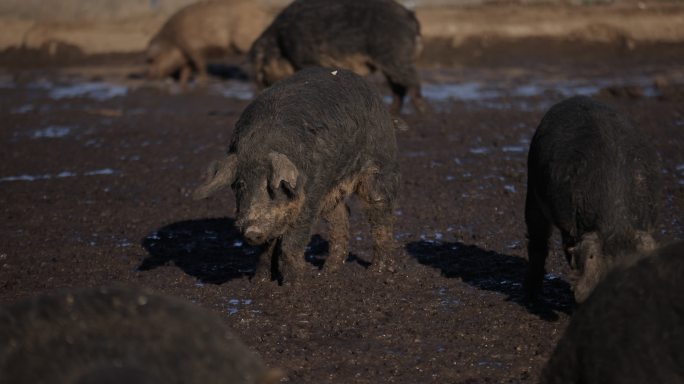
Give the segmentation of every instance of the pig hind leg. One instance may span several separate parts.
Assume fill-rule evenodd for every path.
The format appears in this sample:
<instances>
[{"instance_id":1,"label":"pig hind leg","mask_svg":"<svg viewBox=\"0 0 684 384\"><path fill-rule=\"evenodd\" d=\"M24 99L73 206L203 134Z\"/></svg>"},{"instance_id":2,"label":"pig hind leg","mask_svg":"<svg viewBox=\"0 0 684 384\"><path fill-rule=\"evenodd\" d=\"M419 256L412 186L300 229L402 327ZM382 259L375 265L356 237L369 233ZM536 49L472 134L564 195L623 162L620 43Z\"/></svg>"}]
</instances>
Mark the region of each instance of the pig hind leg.
<instances>
[{"instance_id":1,"label":"pig hind leg","mask_svg":"<svg viewBox=\"0 0 684 384\"><path fill-rule=\"evenodd\" d=\"M421 113L426 110L426 105L421 95L419 78L416 70L411 63L404 67L398 66L387 66L381 67L383 73L386 77L394 97L391 107L392 112L397 113L401 111L405 97L409 95L416 110Z\"/></svg>"},{"instance_id":2,"label":"pig hind leg","mask_svg":"<svg viewBox=\"0 0 684 384\"><path fill-rule=\"evenodd\" d=\"M524 283L525 294L528 299L534 299L540 292L542 288L543 278L545 271L545 262L549 252L548 243L552 229L552 223L545 217L533 191L528 188L525 209L525 219L527 227L528 247L528 265L526 277Z\"/></svg>"},{"instance_id":3,"label":"pig hind leg","mask_svg":"<svg viewBox=\"0 0 684 384\"><path fill-rule=\"evenodd\" d=\"M388 183L392 182L388 180L381 180L378 173L367 173L360 181L357 192L362 201L371 226L371 234L373 242L373 263L371 270L378 273L387 270L393 271L392 261L390 257L394 248L393 229L393 203L394 197L390 193L397 188L383 188L383 182Z\"/></svg>"},{"instance_id":4,"label":"pig hind leg","mask_svg":"<svg viewBox=\"0 0 684 384\"><path fill-rule=\"evenodd\" d=\"M197 79L200 84L206 84L208 78L207 69L207 63L203 53L195 49L186 48L185 51L187 57L197 73Z\"/></svg>"},{"instance_id":5,"label":"pig hind leg","mask_svg":"<svg viewBox=\"0 0 684 384\"><path fill-rule=\"evenodd\" d=\"M329 223L329 255L324 266L325 273L337 271L345 261L348 254L349 232L349 209L344 201L339 201L334 208L325 214L324 219Z\"/></svg>"}]
</instances>

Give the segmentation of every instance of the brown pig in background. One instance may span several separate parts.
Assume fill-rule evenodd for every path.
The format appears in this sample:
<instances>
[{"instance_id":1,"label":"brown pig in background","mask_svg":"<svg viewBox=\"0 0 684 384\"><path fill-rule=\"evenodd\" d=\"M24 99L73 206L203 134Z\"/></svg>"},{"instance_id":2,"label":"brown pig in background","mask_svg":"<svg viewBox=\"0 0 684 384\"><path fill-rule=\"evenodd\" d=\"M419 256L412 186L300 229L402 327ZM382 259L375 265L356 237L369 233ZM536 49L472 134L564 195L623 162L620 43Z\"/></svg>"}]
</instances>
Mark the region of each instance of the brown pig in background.
<instances>
[{"instance_id":1,"label":"brown pig in background","mask_svg":"<svg viewBox=\"0 0 684 384\"><path fill-rule=\"evenodd\" d=\"M181 85L186 85L194 69L201 83L207 78L206 60L210 55L232 53L246 53L254 41L271 20L271 16L258 1L244 0L216 0L195 3L183 8L170 17L148 44L146 55L148 78L163 78L178 73Z\"/></svg>"}]
</instances>

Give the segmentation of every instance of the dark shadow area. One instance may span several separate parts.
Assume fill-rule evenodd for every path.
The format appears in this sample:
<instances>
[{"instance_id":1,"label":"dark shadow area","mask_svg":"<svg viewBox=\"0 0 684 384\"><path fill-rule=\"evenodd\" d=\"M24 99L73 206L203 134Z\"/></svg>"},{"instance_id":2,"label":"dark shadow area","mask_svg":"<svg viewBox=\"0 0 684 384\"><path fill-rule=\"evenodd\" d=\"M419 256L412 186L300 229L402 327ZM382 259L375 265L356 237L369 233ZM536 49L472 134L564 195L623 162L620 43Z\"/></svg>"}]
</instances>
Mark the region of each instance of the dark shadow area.
<instances>
[{"instance_id":1,"label":"dark shadow area","mask_svg":"<svg viewBox=\"0 0 684 384\"><path fill-rule=\"evenodd\" d=\"M465 282L480 289L498 292L507 295L507 300L515 302L527 308L530 313L534 313L544 320L554 320L558 318L556 312L571 313L574 306L574 298L569 283L559 278L545 278L542 297L533 304L525 300L522 283L527 267L527 261L519 257L499 253L482 249L474 245L467 245L459 242L451 243L444 243L419 241L407 244L406 249L410 255L422 264L439 269L445 277L452 278L456 277L460 278Z\"/></svg>"},{"instance_id":2,"label":"dark shadow area","mask_svg":"<svg viewBox=\"0 0 684 384\"><path fill-rule=\"evenodd\" d=\"M322 269L329 252L329 243L321 236L315 233L312 237L310 242L305 251L305 257L307 261L320 269ZM364 268L368 268L371 264L371 263L358 257L358 256L350 252L345 262L350 263L357 263Z\"/></svg>"},{"instance_id":3,"label":"dark shadow area","mask_svg":"<svg viewBox=\"0 0 684 384\"><path fill-rule=\"evenodd\" d=\"M207 73L211 76L223 80L230 80L249 81L249 74L239 66L230 64L216 63L211 63L207 65ZM138 80L143 80L147 78L145 70L138 72L132 72L127 75L127 79ZM175 71L169 76L176 81L179 81L180 77L180 69ZM196 73L193 73L192 79L196 79Z\"/></svg>"},{"instance_id":4,"label":"dark shadow area","mask_svg":"<svg viewBox=\"0 0 684 384\"><path fill-rule=\"evenodd\" d=\"M212 76L217 77L223 80L233 80L248 81L249 77L248 73L239 66L230 64L218 63L211 63L207 65L207 70L208 74Z\"/></svg>"},{"instance_id":5,"label":"dark shadow area","mask_svg":"<svg viewBox=\"0 0 684 384\"><path fill-rule=\"evenodd\" d=\"M146 258L137 269L141 271L147 271L165 265L174 265L180 268L186 273L205 283L220 284L236 278L252 275L254 271L260 251L260 247L253 247L245 243L232 218L220 218L182 221L165 226L151 233L142 240L142 245L150 256Z\"/></svg>"},{"instance_id":6,"label":"dark shadow area","mask_svg":"<svg viewBox=\"0 0 684 384\"><path fill-rule=\"evenodd\" d=\"M182 221L165 226L147 235L142 241L142 246L150 255L138 266L138 271L148 271L161 266L174 265L204 283L221 284L236 278L253 275L262 249L257 246L251 246L244 241L232 218L219 218ZM329 247L328 242L319 235L314 235L305 253L305 260L320 269L325 262ZM371 264L350 253L347 262L356 262L365 267Z\"/></svg>"}]
</instances>

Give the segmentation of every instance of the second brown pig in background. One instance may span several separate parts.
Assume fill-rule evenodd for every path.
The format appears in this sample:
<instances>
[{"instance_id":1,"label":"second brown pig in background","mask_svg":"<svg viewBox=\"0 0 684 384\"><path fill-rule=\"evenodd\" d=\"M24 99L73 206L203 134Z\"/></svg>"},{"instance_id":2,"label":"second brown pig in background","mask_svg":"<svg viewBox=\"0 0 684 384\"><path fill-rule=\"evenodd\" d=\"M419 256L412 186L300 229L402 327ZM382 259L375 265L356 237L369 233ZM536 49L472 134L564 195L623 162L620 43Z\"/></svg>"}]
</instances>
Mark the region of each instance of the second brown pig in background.
<instances>
[{"instance_id":1,"label":"second brown pig in background","mask_svg":"<svg viewBox=\"0 0 684 384\"><path fill-rule=\"evenodd\" d=\"M385 76L394 95L393 112L400 112L405 97L410 95L414 108L423 112L426 107L421 95L419 77L414 63L422 48L420 26L415 14L394 0L297 0L284 9L256 41L250 51L255 80L259 86L265 87L304 68L318 66L350 69L361 76L378 70Z\"/></svg>"}]
</instances>

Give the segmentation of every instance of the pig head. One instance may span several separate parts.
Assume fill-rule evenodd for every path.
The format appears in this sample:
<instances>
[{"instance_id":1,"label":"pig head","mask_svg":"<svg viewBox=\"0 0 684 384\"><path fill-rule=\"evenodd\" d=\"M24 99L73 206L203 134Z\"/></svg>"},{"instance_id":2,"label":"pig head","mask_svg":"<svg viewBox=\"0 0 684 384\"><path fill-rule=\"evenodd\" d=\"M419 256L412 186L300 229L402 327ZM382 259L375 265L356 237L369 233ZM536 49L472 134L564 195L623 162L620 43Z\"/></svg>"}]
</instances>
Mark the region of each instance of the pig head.
<instances>
[{"instance_id":1,"label":"pig head","mask_svg":"<svg viewBox=\"0 0 684 384\"><path fill-rule=\"evenodd\" d=\"M282 54L279 47L267 37L262 37L253 44L250 52L250 56L253 64L251 76L260 88L264 88L272 85L278 81L294 74L295 69L292 65Z\"/></svg>"},{"instance_id":2,"label":"pig head","mask_svg":"<svg viewBox=\"0 0 684 384\"><path fill-rule=\"evenodd\" d=\"M253 245L259 245L283 235L300 214L304 201L304 194L303 185L305 180L297 168L286 155L271 151L266 158L261 161L252 161L241 163L236 154L231 154L226 158L212 163L208 168L205 182L194 191L193 198L197 200L206 198L223 189L227 186L232 186L235 193L237 210L236 224L248 242Z\"/></svg>"},{"instance_id":3,"label":"pig head","mask_svg":"<svg viewBox=\"0 0 684 384\"><path fill-rule=\"evenodd\" d=\"M155 39L149 43L146 53L147 71L146 76L151 79L158 79L170 76L182 68L185 64L186 60L182 52L178 47L163 40Z\"/></svg>"},{"instance_id":4,"label":"pig head","mask_svg":"<svg viewBox=\"0 0 684 384\"><path fill-rule=\"evenodd\" d=\"M604 254L603 249L603 243L597 232L591 232L583 235L578 243L573 247L566 249L572 269L578 274L578 280L574 288L574 295L577 303L581 303L586 300L596 286L605 276L609 272L615 267L615 258ZM634 254L648 254L656 248L656 243L650 234L644 231L634 231L634 244L637 248L630 251ZM616 259L625 262L624 256Z\"/></svg>"}]
</instances>

